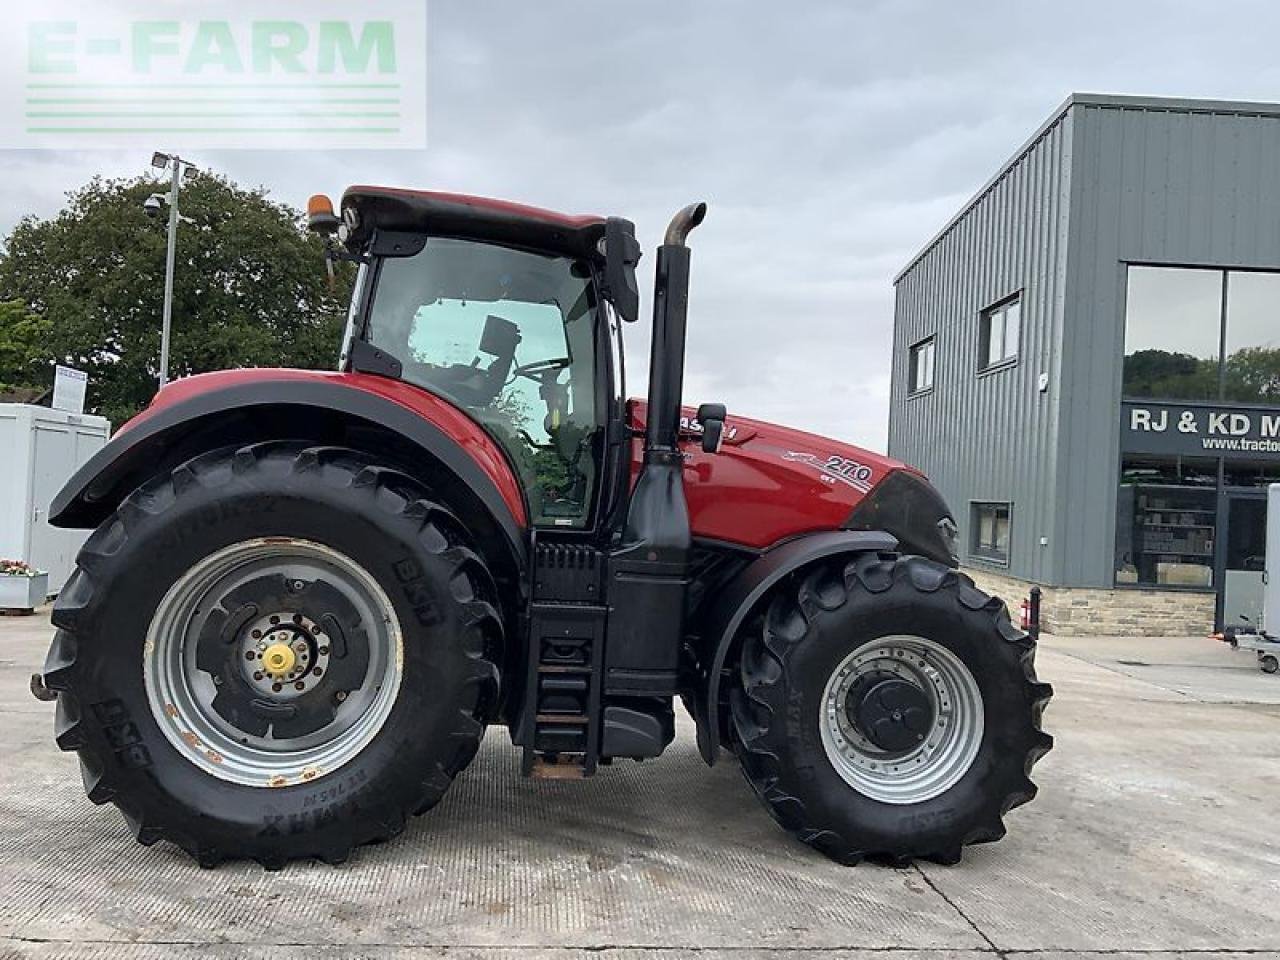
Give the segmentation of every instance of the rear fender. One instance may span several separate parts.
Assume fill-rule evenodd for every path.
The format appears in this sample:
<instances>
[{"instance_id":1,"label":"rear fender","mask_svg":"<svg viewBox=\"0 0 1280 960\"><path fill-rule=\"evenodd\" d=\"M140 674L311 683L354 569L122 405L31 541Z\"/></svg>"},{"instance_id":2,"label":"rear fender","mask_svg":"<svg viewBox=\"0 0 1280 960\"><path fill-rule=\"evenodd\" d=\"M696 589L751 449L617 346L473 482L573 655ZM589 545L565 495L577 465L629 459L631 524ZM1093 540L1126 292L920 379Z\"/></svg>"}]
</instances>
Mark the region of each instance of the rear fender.
<instances>
[{"instance_id":1,"label":"rear fender","mask_svg":"<svg viewBox=\"0 0 1280 960\"><path fill-rule=\"evenodd\" d=\"M176 383L75 473L51 503L49 522L58 527L94 528L110 515L125 497L150 477L215 447L266 440L293 439L348 446L380 455L440 492L455 508L471 510L485 548L498 554L490 560L518 578L526 568L525 528L527 515L517 479L497 446L473 423L440 399L420 391L393 398L388 391L406 386L370 376L248 370L210 376L208 389L200 389L201 377ZM168 391L178 398L165 403ZM459 437L461 423L467 435Z\"/></svg>"},{"instance_id":2,"label":"rear fender","mask_svg":"<svg viewBox=\"0 0 1280 960\"><path fill-rule=\"evenodd\" d=\"M709 765L714 765L719 747L720 702L723 672L736 648L742 626L775 586L786 577L816 562L838 556L872 552L894 552L899 541L890 534L880 531L845 531L841 530L810 534L785 542L761 555L720 589L699 623L700 648L698 658L701 668L693 702L699 751Z\"/></svg>"}]
</instances>

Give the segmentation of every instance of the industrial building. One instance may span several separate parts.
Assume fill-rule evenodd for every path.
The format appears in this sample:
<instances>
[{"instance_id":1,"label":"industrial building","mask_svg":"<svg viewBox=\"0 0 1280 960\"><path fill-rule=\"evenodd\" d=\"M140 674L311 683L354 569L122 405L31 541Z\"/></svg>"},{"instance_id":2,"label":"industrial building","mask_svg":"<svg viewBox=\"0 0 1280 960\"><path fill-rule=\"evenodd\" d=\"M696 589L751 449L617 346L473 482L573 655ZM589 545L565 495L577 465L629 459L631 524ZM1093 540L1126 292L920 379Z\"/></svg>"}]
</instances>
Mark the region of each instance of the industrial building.
<instances>
[{"instance_id":1,"label":"industrial building","mask_svg":"<svg viewBox=\"0 0 1280 960\"><path fill-rule=\"evenodd\" d=\"M1190 633L1260 615L1265 554L1266 485L1280 478L1280 104L1074 94L1066 100L995 175L896 276L889 453L923 468L953 505L960 530L962 563L983 585L1016 603L1033 583L1043 585L1048 628L1150 634Z\"/></svg>"}]
</instances>

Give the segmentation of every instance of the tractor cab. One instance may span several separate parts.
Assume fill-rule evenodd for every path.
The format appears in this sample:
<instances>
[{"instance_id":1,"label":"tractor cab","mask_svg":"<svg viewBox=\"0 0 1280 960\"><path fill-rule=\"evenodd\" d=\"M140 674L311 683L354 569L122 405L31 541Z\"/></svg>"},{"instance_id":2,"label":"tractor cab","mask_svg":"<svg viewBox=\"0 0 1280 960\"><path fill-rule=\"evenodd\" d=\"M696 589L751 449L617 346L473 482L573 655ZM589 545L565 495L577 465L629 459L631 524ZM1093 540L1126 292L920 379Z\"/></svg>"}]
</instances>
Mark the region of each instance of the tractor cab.
<instances>
[{"instance_id":1,"label":"tractor cab","mask_svg":"<svg viewBox=\"0 0 1280 960\"><path fill-rule=\"evenodd\" d=\"M598 512L609 505L604 482L610 478L610 424L625 420L620 319L634 319L637 303L634 266L639 254L630 222L593 217L568 217L535 208L452 195L358 187L346 192L340 221L319 197L311 224L343 238L345 256L362 264L341 358L344 370L387 373L451 401L479 423L500 445L519 475L532 527L579 531L595 529ZM615 427L613 454L624 453Z\"/></svg>"}]
</instances>

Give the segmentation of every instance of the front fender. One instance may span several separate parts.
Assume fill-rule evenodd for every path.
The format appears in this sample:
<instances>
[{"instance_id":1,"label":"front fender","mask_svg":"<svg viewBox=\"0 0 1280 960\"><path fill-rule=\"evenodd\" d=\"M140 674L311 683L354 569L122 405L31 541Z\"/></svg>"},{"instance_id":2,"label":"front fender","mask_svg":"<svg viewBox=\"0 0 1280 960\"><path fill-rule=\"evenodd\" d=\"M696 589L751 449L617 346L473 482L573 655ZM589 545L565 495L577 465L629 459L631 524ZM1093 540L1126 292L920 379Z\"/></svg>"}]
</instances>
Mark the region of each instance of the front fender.
<instances>
[{"instance_id":1,"label":"front fender","mask_svg":"<svg viewBox=\"0 0 1280 960\"><path fill-rule=\"evenodd\" d=\"M785 577L817 561L840 555L870 552L892 552L898 548L898 539L886 532L862 530L850 531L841 530L810 534L785 542L761 555L722 588L700 624L701 647L698 658L701 667L698 689L695 693L694 706L699 751L709 766L715 763L719 745L719 708L722 674L743 623L769 591Z\"/></svg>"},{"instance_id":2,"label":"front fender","mask_svg":"<svg viewBox=\"0 0 1280 960\"><path fill-rule=\"evenodd\" d=\"M443 400L404 383L368 375L286 370L241 370L195 377L175 383L75 473L52 501L49 522L58 527L91 528L101 523L131 491L160 469L170 468L214 445L270 439L312 439L332 443L352 435L388 442L434 468L431 484L451 487L457 496L479 507L500 532L518 569L525 569L527 513L518 479L496 443L475 422Z\"/></svg>"}]
</instances>

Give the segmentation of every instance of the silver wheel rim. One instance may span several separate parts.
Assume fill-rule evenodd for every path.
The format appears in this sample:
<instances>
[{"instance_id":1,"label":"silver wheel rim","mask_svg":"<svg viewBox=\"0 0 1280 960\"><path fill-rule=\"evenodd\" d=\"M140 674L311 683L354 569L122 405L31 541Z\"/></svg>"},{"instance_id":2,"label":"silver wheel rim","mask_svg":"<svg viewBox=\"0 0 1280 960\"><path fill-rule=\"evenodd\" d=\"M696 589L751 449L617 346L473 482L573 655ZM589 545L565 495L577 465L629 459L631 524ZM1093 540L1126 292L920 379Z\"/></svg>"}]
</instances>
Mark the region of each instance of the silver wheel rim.
<instances>
[{"instance_id":1,"label":"silver wheel rim","mask_svg":"<svg viewBox=\"0 0 1280 960\"><path fill-rule=\"evenodd\" d=\"M361 753L382 728L396 702L404 665L400 623L385 592L367 571L340 552L313 541L276 537L244 541L221 550L195 564L168 590L152 617L144 648L144 679L151 711L164 736L184 758L219 779L254 787L278 787L315 780L340 768ZM348 629L310 611L254 609L237 621L230 619L225 605L236 590L276 577L303 592L319 582L335 592L347 614ZM332 711L332 720L301 735L276 735L286 721L262 719L262 709L279 718L305 706L323 717ZM260 706L251 723L234 724L213 702L233 689L236 696L253 700ZM336 687L330 667L356 643L365 663L358 678ZM261 667L264 653L284 645L291 647L293 669L270 675ZM200 646L221 623L219 656L229 658L215 670L200 661ZM340 650L330 650L335 641L327 631L341 637ZM265 731L244 729L266 723ZM232 673L232 660L242 675Z\"/></svg>"},{"instance_id":2,"label":"silver wheel rim","mask_svg":"<svg viewBox=\"0 0 1280 960\"><path fill-rule=\"evenodd\" d=\"M937 797L955 785L971 767L981 747L984 729L983 702L975 677L954 653L931 639L908 635L890 635L863 644L845 657L830 676L823 694L819 722L823 747L836 772L854 789L873 800L894 804L915 804ZM876 675L908 682L926 695L933 713L927 731L922 731L915 746L901 751L886 751L870 741L849 716L846 704L854 685Z\"/></svg>"}]
</instances>

